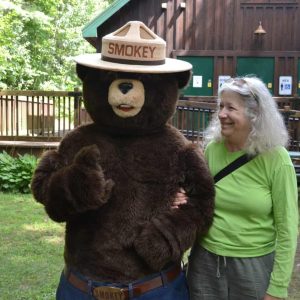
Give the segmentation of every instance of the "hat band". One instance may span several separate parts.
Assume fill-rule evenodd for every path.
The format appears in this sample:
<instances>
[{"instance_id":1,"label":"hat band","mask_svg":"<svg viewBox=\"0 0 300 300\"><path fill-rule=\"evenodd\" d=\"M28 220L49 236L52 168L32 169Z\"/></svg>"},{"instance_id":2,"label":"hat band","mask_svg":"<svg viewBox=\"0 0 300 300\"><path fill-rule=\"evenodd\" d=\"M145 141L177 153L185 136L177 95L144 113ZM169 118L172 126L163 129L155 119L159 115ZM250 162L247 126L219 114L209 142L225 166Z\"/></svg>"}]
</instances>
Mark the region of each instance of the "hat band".
<instances>
[{"instance_id":1,"label":"hat band","mask_svg":"<svg viewBox=\"0 0 300 300\"><path fill-rule=\"evenodd\" d=\"M107 61L109 62L125 64L140 65L161 65L165 64L165 59L152 61L141 61L125 59L114 58L106 56L102 54L101 58L103 61Z\"/></svg>"}]
</instances>

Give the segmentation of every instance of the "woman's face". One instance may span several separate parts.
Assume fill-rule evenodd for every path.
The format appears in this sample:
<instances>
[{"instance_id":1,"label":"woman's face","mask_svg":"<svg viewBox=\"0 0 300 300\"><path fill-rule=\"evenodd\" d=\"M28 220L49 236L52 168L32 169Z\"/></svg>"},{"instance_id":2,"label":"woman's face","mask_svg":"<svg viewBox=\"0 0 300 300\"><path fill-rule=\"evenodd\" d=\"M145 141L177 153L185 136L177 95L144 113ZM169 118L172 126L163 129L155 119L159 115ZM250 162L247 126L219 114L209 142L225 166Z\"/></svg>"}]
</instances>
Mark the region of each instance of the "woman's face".
<instances>
[{"instance_id":1,"label":"woman's face","mask_svg":"<svg viewBox=\"0 0 300 300\"><path fill-rule=\"evenodd\" d=\"M226 142L232 143L236 145L244 146L244 145L251 130L251 125L249 119L245 114L245 109L244 102L241 95L237 93L230 91L224 91L221 96L220 106L220 110L218 115L221 125L221 133L224 138Z\"/></svg>"}]
</instances>

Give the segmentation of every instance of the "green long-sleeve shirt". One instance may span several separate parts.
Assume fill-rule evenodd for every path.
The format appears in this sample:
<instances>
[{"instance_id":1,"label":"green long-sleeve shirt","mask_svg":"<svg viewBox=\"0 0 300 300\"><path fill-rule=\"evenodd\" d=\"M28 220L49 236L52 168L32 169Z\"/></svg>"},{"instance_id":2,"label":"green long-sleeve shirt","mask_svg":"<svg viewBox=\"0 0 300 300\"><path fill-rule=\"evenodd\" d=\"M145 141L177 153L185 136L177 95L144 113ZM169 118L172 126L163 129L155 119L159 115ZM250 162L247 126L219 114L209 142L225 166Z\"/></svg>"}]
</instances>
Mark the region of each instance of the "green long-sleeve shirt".
<instances>
[{"instance_id":1,"label":"green long-sleeve shirt","mask_svg":"<svg viewBox=\"0 0 300 300\"><path fill-rule=\"evenodd\" d=\"M288 285L291 277L297 243L298 221L297 186L294 168L288 153L284 147L277 147L271 151L259 155L245 165L225 177L216 183L216 204L213 224L206 236L200 240L201 245L208 250L219 255L233 257L253 257L265 255L275 250L275 260L268 291L270 295L277 297L286 297ZM244 153L244 151L228 152L223 143L211 142L204 151L210 169L213 176L230 163Z\"/></svg>"}]
</instances>

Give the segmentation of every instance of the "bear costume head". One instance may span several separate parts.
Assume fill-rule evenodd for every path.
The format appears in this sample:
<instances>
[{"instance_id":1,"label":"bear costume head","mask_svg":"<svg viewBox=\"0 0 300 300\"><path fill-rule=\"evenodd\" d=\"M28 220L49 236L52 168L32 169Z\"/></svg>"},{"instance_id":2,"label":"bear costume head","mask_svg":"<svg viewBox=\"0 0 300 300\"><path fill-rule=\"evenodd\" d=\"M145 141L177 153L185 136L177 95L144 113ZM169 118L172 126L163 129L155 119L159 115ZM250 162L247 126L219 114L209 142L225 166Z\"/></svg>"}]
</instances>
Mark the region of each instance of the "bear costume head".
<instances>
[{"instance_id":1,"label":"bear costume head","mask_svg":"<svg viewBox=\"0 0 300 300\"><path fill-rule=\"evenodd\" d=\"M164 293L171 295L168 299L183 300L188 298L186 283L179 267L184 252L192 246L197 235L205 234L212 222L214 203L214 192L213 181L202 154L197 147L193 145L175 128L167 123L174 113L180 89L188 83L192 67L188 62L165 58L165 43L141 22L133 21L103 39L101 54L86 54L76 57L77 72L83 83L83 94L85 106L94 122L76 128L65 136L56 151L47 151L41 159L32 180L32 190L35 198L44 205L47 213L53 220L66 223L65 248L65 273L62 277L58 290L58 295L65 295L72 284L82 292L91 291L96 299L128 299L128 287L132 286L132 297L139 297L143 293L149 293L148 299L164 299ZM172 205L179 189L185 189L189 202L174 209ZM113 289L101 288L103 282L122 287L120 298L114 298ZM150 294L160 288L160 296ZM168 281L169 289L163 286L164 280ZM148 279L152 278L151 289ZM69 287L64 284L69 281ZM78 299L76 294L72 299Z\"/></svg>"},{"instance_id":2,"label":"bear costume head","mask_svg":"<svg viewBox=\"0 0 300 300\"><path fill-rule=\"evenodd\" d=\"M179 89L186 85L190 76L190 71L168 74L143 74L102 70L94 69L77 64L77 72L83 83L84 104L93 121L107 131L111 133L120 134L147 134L161 129L172 116L175 112Z\"/></svg>"},{"instance_id":3,"label":"bear costume head","mask_svg":"<svg viewBox=\"0 0 300 300\"><path fill-rule=\"evenodd\" d=\"M82 55L76 58L78 75L82 81L85 106L94 122L104 129L117 134L137 134L150 133L161 129L174 113L179 90L188 83L192 66L186 62L173 59L165 58L165 42L141 22L135 21L128 23L116 31L104 37L102 43L102 53L95 55Z\"/></svg>"}]
</instances>

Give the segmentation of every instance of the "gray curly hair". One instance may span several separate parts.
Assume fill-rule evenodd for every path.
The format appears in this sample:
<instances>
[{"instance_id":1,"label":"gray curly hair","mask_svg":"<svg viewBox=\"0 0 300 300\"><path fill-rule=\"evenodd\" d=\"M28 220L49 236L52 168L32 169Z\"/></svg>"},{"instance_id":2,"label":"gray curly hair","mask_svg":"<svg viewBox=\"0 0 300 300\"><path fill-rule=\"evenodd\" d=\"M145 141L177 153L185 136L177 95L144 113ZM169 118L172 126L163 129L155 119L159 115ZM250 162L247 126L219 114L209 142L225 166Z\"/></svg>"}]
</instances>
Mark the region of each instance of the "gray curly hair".
<instances>
[{"instance_id":1,"label":"gray curly hair","mask_svg":"<svg viewBox=\"0 0 300 300\"><path fill-rule=\"evenodd\" d=\"M222 141L221 126L218 116L220 99L224 91L230 91L235 92L241 95L245 104L245 113L251 123L252 128L245 147L244 151L250 155L264 152L280 145L286 147L288 143L288 133L281 114L278 110L276 103L265 84L258 77L244 77L232 78L221 85L218 94L218 108L204 134L204 145L213 140L216 141Z\"/></svg>"}]
</instances>

